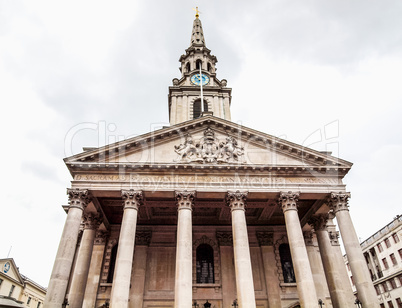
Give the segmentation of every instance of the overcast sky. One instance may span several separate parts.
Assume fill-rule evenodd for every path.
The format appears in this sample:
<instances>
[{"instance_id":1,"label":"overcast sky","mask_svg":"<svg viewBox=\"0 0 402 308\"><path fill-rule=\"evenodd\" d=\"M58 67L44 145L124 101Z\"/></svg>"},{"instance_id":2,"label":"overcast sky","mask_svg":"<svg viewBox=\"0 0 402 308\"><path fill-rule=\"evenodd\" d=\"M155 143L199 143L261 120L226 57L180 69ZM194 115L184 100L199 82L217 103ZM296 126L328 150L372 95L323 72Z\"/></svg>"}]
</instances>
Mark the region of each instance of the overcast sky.
<instances>
[{"instance_id":1,"label":"overcast sky","mask_svg":"<svg viewBox=\"0 0 402 308\"><path fill-rule=\"evenodd\" d=\"M402 209L399 193L401 189L402 127L402 2L361 0L297 1L275 0L231 1L227 0L119 1L41 1L0 0L0 87L2 151L1 216L0 231L1 237L0 258L6 258L12 245L11 254L22 273L42 285L47 286L65 219L61 205L67 204L66 188L70 187L71 176L61 159L80 152L83 146L96 146L144 133L168 123L167 94L173 78L180 77L178 58L189 45L194 14L192 7L199 6L207 46L218 59L217 77L227 79L232 91L232 121L319 150L333 150L334 154L355 164L344 180L351 194L350 210L358 236L363 240L391 221Z\"/></svg>"}]
</instances>

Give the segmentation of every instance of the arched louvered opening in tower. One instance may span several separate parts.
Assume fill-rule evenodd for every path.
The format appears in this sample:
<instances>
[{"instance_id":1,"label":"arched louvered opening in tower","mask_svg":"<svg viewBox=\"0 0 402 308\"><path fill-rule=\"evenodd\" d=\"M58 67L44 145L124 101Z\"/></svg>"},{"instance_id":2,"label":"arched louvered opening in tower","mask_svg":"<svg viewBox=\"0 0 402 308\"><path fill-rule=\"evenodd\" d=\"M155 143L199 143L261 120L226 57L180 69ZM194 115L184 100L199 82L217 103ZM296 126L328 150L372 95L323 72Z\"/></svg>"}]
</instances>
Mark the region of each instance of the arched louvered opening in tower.
<instances>
[{"instance_id":1,"label":"arched louvered opening in tower","mask_svg":"<svg viewBox=\"0 0 402 308\"><path fill-rule=\"evenodd\" d=\"M193 119L199 118L201 115L201 99L194 101L193 106ZM208 102L204 100L204 112L207 112L208 110Z\"/></svg>"},{"instance_id":2,"label":"arched louvered opening in tower","mask_svg":"<svg viewBox=\"0 0 402 308\"><path fill-rule=\"evenodd\" d=\"M186 66L186 72L190 72L191 68L189 61L188 63L187 61Z\"/></svg>"},{"instance_id":3,"label":"arched louvered opening in tower","mask_svg":"<svg viewBox=\"0 0 402 308\"><path fill-rule=\"evenodd\" d=\"M199 70L200 70L200 67L202 67L202 61L201 60L197 60L196 63L196 69Z\"/></svg>"},{"instance_id":4,"label":"arched louvered opening in tower","mask_svg":"<svg viewBox=\"0 0 402 308\"><path fill-rule=\"evenodd\" d=\"M212 67L210 63L208 61L207 68L208 72L212 72Z\"/></svg>"}]
</instances>

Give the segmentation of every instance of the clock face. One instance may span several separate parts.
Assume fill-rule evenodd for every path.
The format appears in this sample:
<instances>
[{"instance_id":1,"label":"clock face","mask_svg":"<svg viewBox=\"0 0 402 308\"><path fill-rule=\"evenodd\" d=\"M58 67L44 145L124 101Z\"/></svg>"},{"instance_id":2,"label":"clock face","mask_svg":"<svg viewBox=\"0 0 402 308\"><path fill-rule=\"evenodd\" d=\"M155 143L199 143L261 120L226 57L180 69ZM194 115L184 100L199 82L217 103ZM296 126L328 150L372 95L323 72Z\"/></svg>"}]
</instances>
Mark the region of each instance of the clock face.
<instances>
[{"instance_id":1,"label":"clock face","mask_svg":"<svg viewBox=\"0 0 402 308\"><path fill-rule=\"evenodd\" d=\"M207 75L203 74L200 75L199 72L198 74L194 74L191 78L191 82L196 85L200 85L202 81L202 85L205 85L209 83L210 79Z\"/></svg>"},{"instance_id":2,"label":"clock face","mask_svg":"<svg viewBox=\"0 0 402 308\"><path fill-rule=\"evenodd\" d=\"M4 273L7 273L9 271L10 267L10 263L8 262L7 261L4 265Z\"/></svg>"}]
</instances>

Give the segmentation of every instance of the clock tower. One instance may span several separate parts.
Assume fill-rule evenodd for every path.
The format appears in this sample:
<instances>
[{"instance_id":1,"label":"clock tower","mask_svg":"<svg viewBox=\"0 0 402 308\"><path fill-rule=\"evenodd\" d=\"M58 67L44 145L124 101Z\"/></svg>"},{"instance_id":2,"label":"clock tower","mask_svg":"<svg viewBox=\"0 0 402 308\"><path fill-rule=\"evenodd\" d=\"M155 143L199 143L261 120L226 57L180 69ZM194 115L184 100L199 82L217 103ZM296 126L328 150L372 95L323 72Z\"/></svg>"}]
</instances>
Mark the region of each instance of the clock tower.
<instances>
[{"instance_id":1,"label":"clock tower","mask_svg":"<svg viewBox=\"0 0 402 308\"><path fill-rule=\"evenodd\" d=\"M204 113L212 114L213 116L231 121L230 111L231 95L231 88L227 88L227 82L225 79L219 80L216 76L216 67L217 59L206 46L201 21L197 12L196 17L193 24L190 47L185 50L186 53L181 56L179 60L180 64L181 78L173 78L173 86L169 87L168 101L169 103L169 120L171 125L173 125L200 117Z\"/></svg>"}]
</instances>

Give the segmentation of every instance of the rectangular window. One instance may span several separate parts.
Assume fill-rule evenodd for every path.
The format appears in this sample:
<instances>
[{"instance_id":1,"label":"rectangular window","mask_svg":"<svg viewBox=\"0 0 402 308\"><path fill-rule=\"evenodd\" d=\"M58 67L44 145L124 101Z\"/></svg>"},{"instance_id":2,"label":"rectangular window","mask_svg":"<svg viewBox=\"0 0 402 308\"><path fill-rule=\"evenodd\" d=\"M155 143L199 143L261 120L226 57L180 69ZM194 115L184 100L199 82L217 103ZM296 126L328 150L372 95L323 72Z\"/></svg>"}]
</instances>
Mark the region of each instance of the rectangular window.
<instances>
[{"instance_id":1,"label":"rectangular window","mask_svg":"<svg viewBox=\"0 0 402 308\"><path fill-rule=\"evenodd\" d=\"M393 265L397 265L397 261L395 255L393 254L391 254L390 257L393 264Z\"/></svg>"},{"instance_id":2,"label":"rectangular window","mask_svg":"<svg viewBox=\"0 0 402 308\"><path fill-rule=\"evenodd\" d=\"M31 301L31 297L28 297L27 304L29 305Z\"/></svg>"},{"instance_id":3,"label":"rectangular window","mask_svg":"<svg viewBox=\"0 0 402 308\"><path fill-rule=\"evenodd\" d=\"M398 250L400 258L402 259L402 249L400 249Z\"/></svg>"},{"instance_id":4,"label":"rectangular window","mask_svg":"<svg viewBox=\"0 0 402 308\"><path fill-rule=\"evenodd\" d=\"M385 306L382 302L380 305L380 308L385 308Z\"/></svg>"},{"instance_id":5,"label":"rectangular window","mask_svg":"<svg viewBox=\"0 0 402 308\"><path fill-rule=\"evenodd\" d=\"M396 303L397 301L398 308L402 308L402 302L400 298L396 298Z\"/></svg>"},{"instance_id":6,"label":"rectangular window","mask_svg":"<svg viewBox=\"0 0 402 308\"><path fill-rule=\"evenodd\" d=\"M384 291L385 292L389 291L388 287L386 282L382 283L382 284Z\"/></svg>"},{"instance_id":7,"label":"rectangular window","mask_svg":"<svg viewBox=\"0 0 402 308\"><path fill-rule=\"evenodd\" d=\"M392 235L393 239L395 243L398 243L399 242L399 238L397 234L395 233L393 234Z\"/></svg>"},{"instance_id":8,"label":"rectangular window","mask_svg":"<svg viewBox=\"0 0 402 308\"><path fill-rule=\"evenodd\" d=\"M10 289L9 295L7 296L11 297L15 287L15 285L12 285Z\"/></svg>"},{"instance_id":9,"label":"rectangular window","mask_svg":"<svg viewBox=\"0 0 402 308\"><path fill-rule=\"evenodd\" d=\"M41 304L41 302L38 302L37 307L38 308L40 308Z\"/></svg>"},{"instance_id":10,"label":"rectangular window","mask_svg":"<svg viewBox=\"0 0 402 308\"><path fill-rule=\"evenodd\" d=\"M394 308L392 301L390 301L386 302L388 303L388 307L390 308Z\"/></svg>"},{"instance_id":11,"label":"rectangular window","mask_svg":"<svg viewBox=\"0 0 402 308\"><path fill-rule=\"evenodd\" d=\"M402 275L400 275L396 278L399 279L400 284L402 285Z\"/></svg>"},{"instance_id":12,"label":"rectangular window","mask_svg":"<svg viewBox=\"0 0 402 308\"><path fill-rule=\"evenodd\" d=\"M380 253L381 252L383 251L383 248L380 242L379 244L378 242L377 247Z\"/></svg>"},{"instance_id":13,"label":"rectangular window","mask_svg":"<svg viewBox=\"0 0 402 308\"><path fill-rule=\"evenodd\" d=\"M391 282L392 289L396 289L397 287L396 282L394 278L393 278L391 279L390 280L390 284Z\"/></svg>"},{"instance_id":14,"label":"rectangular window","mask_svg":"<svg viewBox=\"0 0 402 308\"><path fill-rule=\"evenodd\" d=\"M0 287L1 287L3 280L4 279L0 279Z\"/></svg>"},{"instance_id":15,"label":"rectangular window","mask_svg":"<svg viewBox=\"0 0 402 308\"><path fill-rule=\"evenodd\" d=\"M380 295L381 293L380 289L378 285L375 285L375 288L377 295Z\"/></svg>"},{"instance_id":16,"label":"rectangular window","mask_svg":"<svg viewBox=\"0 0 402 308\"><path fill-rule=\"evenodd\" d=\"M383 257L382 261L385 269L388 269L389 268L388 263L385 257L384 259Z\"/></svg>"},{"instance_id":17,"label":"rectangular window","mask_svg":"<svg viewBox=\"0 0 402 308\"><path fill-rule=\"evenodd\" d=\"M387 238L383 241L385 241L385 244L387 248L391 247L391 243L389 239L390 238Z\"/></svg>"}]
</instances>

